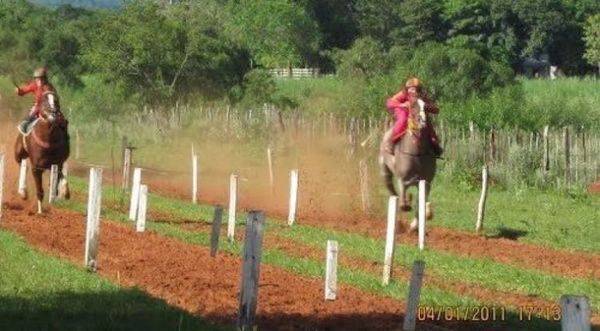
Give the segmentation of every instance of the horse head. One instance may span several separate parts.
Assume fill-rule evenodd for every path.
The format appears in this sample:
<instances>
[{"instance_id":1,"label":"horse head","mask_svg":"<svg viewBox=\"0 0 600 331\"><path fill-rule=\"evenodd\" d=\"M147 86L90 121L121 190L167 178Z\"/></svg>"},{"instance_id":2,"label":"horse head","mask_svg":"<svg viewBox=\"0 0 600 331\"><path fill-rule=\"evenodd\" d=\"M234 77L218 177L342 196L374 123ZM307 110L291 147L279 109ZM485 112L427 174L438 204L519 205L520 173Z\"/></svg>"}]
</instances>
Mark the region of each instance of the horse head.
<instances>
[{"instance_id":1,"label":"horse head","mask_svg":"<svg viewBox=\"0 0 600 331\"><path fill-rule=\"evenodd\" d=\"M57 123L60 117L60 105L58 97L56 93L52 91L46 91L43 95L43 100L41 109L40 116L52 126Z\"/></svg>"}]
</instances>

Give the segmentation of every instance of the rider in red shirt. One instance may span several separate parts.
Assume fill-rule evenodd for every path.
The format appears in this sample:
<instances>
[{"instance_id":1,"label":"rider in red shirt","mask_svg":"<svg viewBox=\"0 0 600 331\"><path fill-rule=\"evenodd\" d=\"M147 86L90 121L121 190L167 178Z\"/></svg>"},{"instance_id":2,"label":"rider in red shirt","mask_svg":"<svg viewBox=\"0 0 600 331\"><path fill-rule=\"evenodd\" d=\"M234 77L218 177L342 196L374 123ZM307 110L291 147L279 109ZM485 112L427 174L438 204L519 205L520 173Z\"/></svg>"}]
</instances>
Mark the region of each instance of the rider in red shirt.
<instances>
[{"instance_id":1,"label":"rider in red shirt","mask_svg":"<svg viewBox=\"0 0 600 331\"><path fill-rule=\"evenodd\" d=\"M393 114L395 118L394 126L388 142L388 152L393 153L393 145L405 134L407 127L409 114L409 110L417 104L421 100L424 104L424 111L430 114L436 114L440 111L437 106L423 91L421 83L418 78L413 77L408 80L402 90L387 100L386 105L387 110ZM432 147L436 157L440 157L443 152L436 132L429 117L427 115L426 124L431 136Z\"/></svg>"},{"instance_id":2,"label":"rider in red shirt","mask_svg":"<svg viewBox=\"0 0 600 331\"><path fill-rule=\"evenodd\" d=\"M34 104L31 109L29 116L21 123L20 128L22 132L25 132L28 124L35 120L40 114L45 93L51 92L56 95L56 90L52 84L48 80L46 67L41 67L37 69L33 73L34 80L15 89L16 93L20 96L30 93L33 93L34 99ZM58 99L52 98L49 101L49 107L56 109L58 109Z\"/></svg>"}]
</instances>

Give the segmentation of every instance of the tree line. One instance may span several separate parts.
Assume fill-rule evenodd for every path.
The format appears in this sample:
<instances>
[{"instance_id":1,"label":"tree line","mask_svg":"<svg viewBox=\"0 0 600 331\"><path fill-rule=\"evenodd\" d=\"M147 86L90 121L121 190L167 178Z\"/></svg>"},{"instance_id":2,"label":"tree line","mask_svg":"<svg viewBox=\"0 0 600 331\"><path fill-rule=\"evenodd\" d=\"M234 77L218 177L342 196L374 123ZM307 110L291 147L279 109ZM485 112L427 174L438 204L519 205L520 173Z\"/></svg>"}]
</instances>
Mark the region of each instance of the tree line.
<instances>
[{"instance_id":1,"label":"tree line","mask_svg":"<svg viewBox=\"0 0 600 331\"><path fill-rule=\"evenodd\" d=\"M596 0L363 0L274 0L268 1L214 0L178 1L124 0L118 9L101 9L105 7L114 8L114 2L94 0L72 2L79 6L97 5L100 9L93 10L67 5L48 7L36 5L45 3L56 6L66 1L38 0L33 4L24 0L0 0L0 73L21 79L37 64L46 64L61 83L77 89L84 86L86 76L93 76L112 86L117 94L132 96L148 104L170 103L200 94L207 98L226 98L233 103L251 98L257 102L273 101L285 104L286 100L274 100L268 76L260 69L293 66L314 66L341 76L370 82L370 86L380 86L378 80L416 74L431 80L433 92L443 99L462 98L511 84L515 73L521 70L521 60L527 57L536 58L546 53L551 63L567 74L579 75L592 72L600 62L600 2ZM263 96L248 96L249 91Z\"/></svg>"}]
</instances>

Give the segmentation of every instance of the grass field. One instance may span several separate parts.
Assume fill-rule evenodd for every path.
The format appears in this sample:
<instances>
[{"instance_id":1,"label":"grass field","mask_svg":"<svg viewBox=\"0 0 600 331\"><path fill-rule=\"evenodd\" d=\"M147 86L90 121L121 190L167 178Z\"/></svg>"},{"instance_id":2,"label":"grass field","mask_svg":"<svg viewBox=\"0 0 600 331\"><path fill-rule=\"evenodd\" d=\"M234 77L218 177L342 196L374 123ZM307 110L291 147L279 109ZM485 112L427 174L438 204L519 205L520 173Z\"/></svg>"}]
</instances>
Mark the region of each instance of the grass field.
<instances>
[{"instance_id":1,"label":"grass field","mask_svg":"<svg viewBox=\"0 0 600 331\"><path fill-rule=\"evenodd\" d=\"M83 268L53 257L46 256L28 246L21 238L0 229L0 330L178 330L216 331L221 329L168 305L162 300L153 298L139 290L121 288L94 274L87 272Z\"/></svg>"}]
</instances>

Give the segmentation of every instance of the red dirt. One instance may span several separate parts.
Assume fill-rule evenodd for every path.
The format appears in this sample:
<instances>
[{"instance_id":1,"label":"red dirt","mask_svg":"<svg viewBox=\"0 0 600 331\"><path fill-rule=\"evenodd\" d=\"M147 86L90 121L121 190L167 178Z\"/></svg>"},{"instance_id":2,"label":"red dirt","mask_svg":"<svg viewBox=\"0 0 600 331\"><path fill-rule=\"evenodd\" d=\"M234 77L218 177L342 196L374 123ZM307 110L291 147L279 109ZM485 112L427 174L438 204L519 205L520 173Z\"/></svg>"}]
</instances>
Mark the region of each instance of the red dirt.
<instances>
[{"instance_id":1,"label":"red dirt","mask_svg":"<svg viewBox=\"0 0 600 331\"><path fill-rule=\"evenodd\" d=\"M205 249L188 245L150 233L139 235L126 227L104 222L101 231L100 274L127 286L139 286L152 295L164 298L167 302L219 323L233 323L237 309L237 293L239 284L239 257L221 255L215 259L209 257ZM258 324L265 330L390 330L400 325L404 307L402 303L372 295L349 287L341 287L338 291L343 300L325 303L322 298L322 281L302 278L276 268L262 266ZM358 185L358 178L348 174L359 172L351 166L334 176L327 167L338 155L330 155L327 163L316 153L306 158L286 162L301 169L301 185L299 218L298 222L326 228L356 233L384 239L385 224L382 220L370 218L359 211L356 201L348 198ZM484 238L472 234L431 227L427 241L428 247L465 256L486 257L502 263L537 269L572 277L600 278L600 255L573 253L504 239ZM81 265L83 254L83 217L75 213L53 209L44 217L31 216L17 209L32 208L19 202L12 202L3 226L19 233L31 244ZM287 217L287 181L277 181L274 189L258 185L254 179L256 168L241 170L240 208L266 210L270 216ZM201 179L200 199L204 202L223 204L227 199L227 171L222 168L206 169ZM189 196L189 190L182 180L158 176L150 176L144 173L144 182L150 185L151 191L181 198ZM463 284L448 284L448 288L477 296L500 296L501 302L532 302L516 294L488 292L470 289ZM481 325L459 325L451 323L442 325L462 330L487 328ZM346 188L334 194L323 195L325 188ZM276 178L289 178L289 172L276 169ZM397 239L404 242L415 243L415 238L401 235ZM10 173L14 174L16 166L10 161ZM40 229L32 227L35 219ZM398 270L399 274L406 276L406 271ZM204 297L193 297L200 292ZM254 185L245 185L246 180Z\"/></svg>"},{"instance_id":2,"label":"red dirt","mask_svg":"<svg viewBox=\"0 0 600 331\"><path fill-rule=\"evenodd\" d=\"M588 184L587 191L590 193L600 193L600 180L598 181L593 183L589 185Z\"/></svg>"},{"instance_id":3,"label":"red dirt","mask_svg":"<svg viewBox=\"0 0 600 331\"><path fill-rule=\"evenodd\" d=\"M235 321L238 305L240 258L222 253L215 258L210 257L208 250L163 237L151 232L136 234L133 228L105 221L100 227L99 274L126 287L137 286L152 295L164 299L170 304L219 324L231 324ZM404 306L401 302L377 296L343 285L338 287L338 300L331 302L323 301L323 280L304 278L271 266L263 265L261 271L258 312L258 324L260 329L269 330L390 330L398 328L402 322ZM31 245L45 252L62 257L78 265L82 265L84 237L84 216L70 211L51 209L43 216L29 216L22 212L23 206L17 202L9 202L6 207L2 228L19 233ZM447 322L439 325L448 328L462 330L493 330L481 324L460 324ZM425 329L431 329L436 326L419 323Z\"/></svg>"},{"instance_id":4,"label":"red dirt","mask_svg":"<svg viewBox=\"0 0 600 331\"><path fill-rule=\"evenodd\" d=\"M548 247L526 243L504 238L492 238L469 233L451 230L435 226L435 219L429 229L426 244L428 248L467 257L484 257L500 263L513 265L530 269L537 269L564 276L596 279L600 279L600 255L555 249ZM353 217L331 214L311 217L301 216L296 222L313 226L360 234L375 238L385 239L386 224L384 220L371 218L361 213L356 213ZM261 200L251 195L240 199L239 206L243 209L248 209L264 208L270 215L283 219L287 219L287 212L284 208L272 206L268 200ZM185 198L185 194L181 189L181 185L176 182L156 179L151 176L145 176L144 181L149 184L153 191L172 197ZM202 199L204 203L217 204L223 204L229 199L219 192L209 192L205 190ZM407 234L405 227L401 224L397 238L398 242L403 243L417 244L417 239L415 235Z\"/></svg>"}]
</instances>

